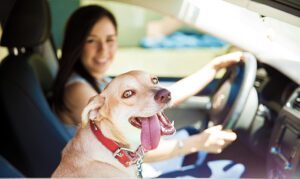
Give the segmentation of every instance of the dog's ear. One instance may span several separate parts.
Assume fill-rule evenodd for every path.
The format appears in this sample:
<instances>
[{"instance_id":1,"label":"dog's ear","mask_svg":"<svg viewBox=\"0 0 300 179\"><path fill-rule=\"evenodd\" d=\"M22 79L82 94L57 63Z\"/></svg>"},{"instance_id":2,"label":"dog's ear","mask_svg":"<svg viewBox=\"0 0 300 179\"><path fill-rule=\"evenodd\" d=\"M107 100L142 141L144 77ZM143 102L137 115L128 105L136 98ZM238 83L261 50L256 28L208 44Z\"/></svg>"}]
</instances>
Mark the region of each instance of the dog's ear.
<instances>
[{"instance_id":1,"label":"dog's ear","mask_svg":"<svg viewBox=\"0 0 300 179\"><path fill-rule=\"evenodd\" d=\"M82 128L86 127L87 124L89 120L93 120L97 119L100 108L103 106L105 99L101 94L99 94L91 98L90 99L87 105L83 110L81 117L82 118L81 125Z\"/></svg>"}]
</instances>

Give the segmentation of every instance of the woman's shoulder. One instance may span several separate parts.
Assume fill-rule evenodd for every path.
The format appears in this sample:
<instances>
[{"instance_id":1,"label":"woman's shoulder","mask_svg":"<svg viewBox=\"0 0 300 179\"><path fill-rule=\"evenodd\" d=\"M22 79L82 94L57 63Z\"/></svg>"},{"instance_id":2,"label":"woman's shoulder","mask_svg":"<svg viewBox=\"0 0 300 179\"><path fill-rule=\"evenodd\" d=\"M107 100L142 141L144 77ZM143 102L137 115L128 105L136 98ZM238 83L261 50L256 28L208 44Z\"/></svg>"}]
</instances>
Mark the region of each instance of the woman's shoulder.
<instances>
[{"instance_id":1,"label":"woman's shoulder","mask_svg":"<svg viewBox=\"0 0 300 179\"><path fill-rule=\"evenodd\" d=\"M68 113L67 115L75 121L80 122L80 117L82 110L88 102L91 97L97 95L97 93L89 84L81 83L74 83L70 85L69 85L66 87L65 88L64 100L66 105L70 110L72 113L73 114Z\"/></svg>"},{"instance_id":2,"label":"woman's shoulder","mask_svg":"<svg viewBox=\"0 0 300 179\"><path fill-rule=\"evenodd\" d=\"M89 94L94 92L94 90L90 84L89 85L88 81L76 73L72 73L72 74L67 82L65 86L65 95L68 99L79 98L83 95L87 93Z\"/></svg>"},{"instance_id":3,"label":"woman's shoulder","mask_svg":"<svg viewBox=\"0 0 300 179\"><path fill-rule=\"evenodd\" d=\"M65 87L65 96L69 99L74 99L90 97L97 94L97 92L87 83L78 82L70 84Z\"/></svg>"}]
</instances>

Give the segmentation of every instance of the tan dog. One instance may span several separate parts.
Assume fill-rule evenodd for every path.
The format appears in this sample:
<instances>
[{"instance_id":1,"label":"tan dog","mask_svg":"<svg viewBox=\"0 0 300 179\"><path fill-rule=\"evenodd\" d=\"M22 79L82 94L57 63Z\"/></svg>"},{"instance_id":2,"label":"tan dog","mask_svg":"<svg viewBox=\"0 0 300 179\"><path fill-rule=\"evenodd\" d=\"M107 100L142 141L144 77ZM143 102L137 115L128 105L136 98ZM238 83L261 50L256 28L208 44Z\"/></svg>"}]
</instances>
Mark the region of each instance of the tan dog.
<instances>
[{"instance_id":1,"label":"tan dog","mask_svg":"<svg viewBox=\"0 0 300 179\"><path fill-rule=\"evenodd\" d=\"M151 150L156 148L160 140L161 135L172 135L175 131L174 127L162 112L163 109L167 107L171 98L169 91L160 87L156 77L140 71L131 71L117 77L111 81L102 93L92 98L83 111L82 116L82 127L77 132L75 136L66 146L63 151L61 162L51 177L136 177L137 169L135 165L146 151Z\"/></svg>"}]
</instances>

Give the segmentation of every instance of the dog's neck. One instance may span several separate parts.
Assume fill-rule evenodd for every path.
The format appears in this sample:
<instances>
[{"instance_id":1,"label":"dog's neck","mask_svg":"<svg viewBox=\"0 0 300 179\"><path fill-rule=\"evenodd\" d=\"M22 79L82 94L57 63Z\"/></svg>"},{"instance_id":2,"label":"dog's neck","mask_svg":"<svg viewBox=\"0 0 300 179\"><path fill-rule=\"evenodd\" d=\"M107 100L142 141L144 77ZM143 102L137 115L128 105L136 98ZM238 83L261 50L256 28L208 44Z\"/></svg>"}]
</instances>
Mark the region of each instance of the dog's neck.
<instances>
[{"instance_id":1,"label":"dog's neck","mask_svg":"<svg viewBox=\"0 0 300 179\"><path fill-rule=\"evenodd\" d=\"M134 177L136 177L135 170L136 172L136 166L132 165L126 168L123 164L122 164L113 156L112 152L108 149L100 142L97 139L93 133L89 125L87 127L79 130L74 138L78 138L76 140L79 140L79 145L77 145L78 141L77 142L72 144L72 141L69 145L73 145L73 147L71 147L79 152L77 153L84 153L85 158L87 158L92 161L96 161L109 164L117 168L128 175ZM64 152L66 155L68 152L68 146ZM99 125L99 122L95 124Z\"/></svg>"},{"instance_id":2,"label":"dog's neck","mask_svg":"<svg viewBox=\"0 0 300 179\"><path fill-rule=\"evenodd\" d=\"M131 125L128 121L128 117L123 117L127 115L125 115L115 112L113 118L109 119L105 118L106 117L101 117L97 123L97 125L101 130L106 137L119 143L122 147L127 148L134 151L135 150L140 146L141 142L140 140L141 130Z\"/></svg>"},{"instance_id":3,"label":"dog's neck","mask_svg":"<svg viewBox=\"0 0 300 179\"><path fill-rule=\"evenodd\" d=\"M101 130L104 135L108 138L116 142L122 147L126 148L130 148L130 144L127 142L126 138L123 134L111 121L106 119L102 119L100 122L96 123L96 124Z\"/></svg>"},{"instance_id":4,"label":"dog's neck","mask_svg":"<svg viewBox=\"0 0 300 179\"><path fill-rule=\"evenodd\" d=\"M90 121L90 128L100 143L101 143L108 149L113 153L114 157L118 160L126 167L127 167L133 164L140 163L144 154L144 148L140 145L137 150L134 151L124 147L112 140L104 136L102 132L98 126L92 121Z\"/></svg>"}]
</instances>

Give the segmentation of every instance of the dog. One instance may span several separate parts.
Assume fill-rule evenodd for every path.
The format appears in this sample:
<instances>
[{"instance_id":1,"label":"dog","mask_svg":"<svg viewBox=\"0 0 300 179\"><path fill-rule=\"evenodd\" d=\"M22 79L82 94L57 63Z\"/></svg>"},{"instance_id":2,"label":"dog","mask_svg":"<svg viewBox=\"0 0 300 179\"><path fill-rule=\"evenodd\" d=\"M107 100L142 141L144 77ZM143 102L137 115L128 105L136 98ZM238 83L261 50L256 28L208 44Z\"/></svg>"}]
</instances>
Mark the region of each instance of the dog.
<instances>
[{"instance_id":1,"label":"dog","mask_svg":"<svg viewBox=\"0 0 300 179\"><path fill-rule=\"evenodd\" d=\"M171 123L168 118L164 115L163 110L170 105L171 95L169 91L159 86L158 78L141 71L131 71L115 77L101 93L91 98L84 110L83 108L81 125L74 137L68 142L62 153L62 158L60 163L52 175L52 177L99 177L103 178L112 177L136 177L140 166L136 165L140 162L145 152L155 149L158 145L162 135L171 135L175 133L174 123Z\"/></svg>"}]
</instances>

